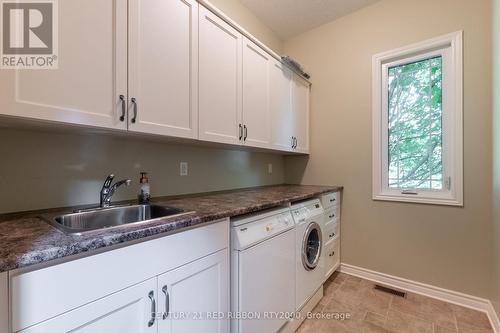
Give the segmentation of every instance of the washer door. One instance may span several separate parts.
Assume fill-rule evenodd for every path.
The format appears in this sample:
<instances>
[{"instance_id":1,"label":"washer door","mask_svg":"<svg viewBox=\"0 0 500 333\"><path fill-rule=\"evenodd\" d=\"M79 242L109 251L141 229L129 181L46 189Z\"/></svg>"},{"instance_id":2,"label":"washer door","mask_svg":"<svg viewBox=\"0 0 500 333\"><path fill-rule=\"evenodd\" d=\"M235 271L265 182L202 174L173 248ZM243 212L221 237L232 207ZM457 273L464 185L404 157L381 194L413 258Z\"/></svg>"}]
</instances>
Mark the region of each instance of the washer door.
<instances>
[{"instance_id":1,"label":"washer door","mask_svg":"<svg viewBox=\"0 0 500 333\"><path fill-rule=\"evenodd\" d=\"M322 245L322 233L319 224L315 222L311 222L307 227L304 236L302 248L302 261L303 265L307 270L311 270L315 269L318 264L320 258Z\"/></svg>"}]
</instances>

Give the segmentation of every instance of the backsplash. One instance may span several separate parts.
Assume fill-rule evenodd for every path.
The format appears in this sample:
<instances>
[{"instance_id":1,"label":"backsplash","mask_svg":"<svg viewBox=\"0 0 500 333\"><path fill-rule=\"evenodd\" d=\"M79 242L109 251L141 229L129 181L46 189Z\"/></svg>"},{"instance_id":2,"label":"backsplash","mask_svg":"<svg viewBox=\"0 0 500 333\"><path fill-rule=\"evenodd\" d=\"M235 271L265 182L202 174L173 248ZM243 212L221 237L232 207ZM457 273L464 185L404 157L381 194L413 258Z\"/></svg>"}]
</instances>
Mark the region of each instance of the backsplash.
<instances>
[{"instance_id":1,"label":"backsplash","mask_svg":"<svg viewBox=\"0 0 500 333\"><path fill-rule=\"evenodd\" d=\"M1 185L4 191L0 191L0 213L99 203L99 190L106 176L111 173L115 173L115 180L132 179L132 185L127 188L123 187L118 190L113 199L124 200L136 198L139 182L139 172L146 171L150 180L152 197L203 192L265 185L280 184L284 182L284 165L283 156L277 154L248 152L150 141L133 137L118 137L109 135L53 133L47 131L29 130L0 129ZM180 176L179 162L188 162L188 176ZM273 163L272 174L268 173L268 163Z\"/></svg>"}]
</instances>

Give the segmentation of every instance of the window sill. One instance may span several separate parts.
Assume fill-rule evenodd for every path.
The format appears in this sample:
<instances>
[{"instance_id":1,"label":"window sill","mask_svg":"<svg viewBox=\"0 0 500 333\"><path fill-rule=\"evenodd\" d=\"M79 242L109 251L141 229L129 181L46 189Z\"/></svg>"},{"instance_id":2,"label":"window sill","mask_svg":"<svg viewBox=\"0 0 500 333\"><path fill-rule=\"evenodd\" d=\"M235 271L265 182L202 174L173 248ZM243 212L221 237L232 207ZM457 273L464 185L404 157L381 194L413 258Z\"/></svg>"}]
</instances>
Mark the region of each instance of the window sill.
<instances>
[{"instance_id":1,"label":"window sill","mask_svg":"<svg viewBox=\"0 0 500 333\"><path fill-rule=\"evenodd\" d=\"M427 197L423 195L402 195L380 194L374 194L372 198L375 201L383 201L402 202L407 203L426 204L448 206L463 207L463 201L456 198L435 198Z\"/></svg>"}]
</instances>

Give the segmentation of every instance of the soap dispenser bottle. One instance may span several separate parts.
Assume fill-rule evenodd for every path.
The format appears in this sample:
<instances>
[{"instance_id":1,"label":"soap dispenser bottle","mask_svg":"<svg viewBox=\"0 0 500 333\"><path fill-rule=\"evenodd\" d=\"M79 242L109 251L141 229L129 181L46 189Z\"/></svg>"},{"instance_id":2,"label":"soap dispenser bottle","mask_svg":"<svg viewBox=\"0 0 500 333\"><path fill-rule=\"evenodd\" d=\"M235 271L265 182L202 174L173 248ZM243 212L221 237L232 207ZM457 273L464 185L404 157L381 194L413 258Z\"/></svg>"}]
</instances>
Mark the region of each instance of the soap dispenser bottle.
<instances>
[{"instance_id":1,"label":"soap dispenser bottle","mask_svg":"<svg viewBox=\"0 0 500 333\"><path fill-rule=\"evenodd\" d=\"M150 187L148 178L146 172L141 172L140 185L139 193L138 194L138 198L139 204L149 204L150 200Z\"/></svg>"}]
</instances>

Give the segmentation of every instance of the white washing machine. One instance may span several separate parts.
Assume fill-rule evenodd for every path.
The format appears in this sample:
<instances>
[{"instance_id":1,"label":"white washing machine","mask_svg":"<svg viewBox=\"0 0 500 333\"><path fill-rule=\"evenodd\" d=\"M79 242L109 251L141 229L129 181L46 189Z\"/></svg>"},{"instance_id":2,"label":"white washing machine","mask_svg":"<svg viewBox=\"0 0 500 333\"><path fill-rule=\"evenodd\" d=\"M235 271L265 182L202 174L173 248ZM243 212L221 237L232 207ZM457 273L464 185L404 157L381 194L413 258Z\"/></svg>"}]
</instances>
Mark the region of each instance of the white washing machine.
<instances>
[{"instance_id":1,"label":"white washing machine","mask_svg":"<svg viewBox=\"0 0 500 333\"><path fill-rule=\"evenodd\" d=\"M296 310L300 310L322 285L324 278L324 268L323 259L321 254L322 248L322 235L323 215L324 211L318 199L308 201L292 205L291 210L295 222L296 234Z\"/></svg>"},{"instance_id":2,"label":"white washing machine","mask_svg":"<svg viewBox=\"0 0 500 333\"><path fill-rule=\"evenodd\" d=\"M295 312L295 224L290 212L289 208L285 208L238 218L231 219L231 311L235 317L231 321L231 333L276 333L287 321L284 314ZM235 318L240 315L248 318Z\"/></svg>"}]
</instances>

